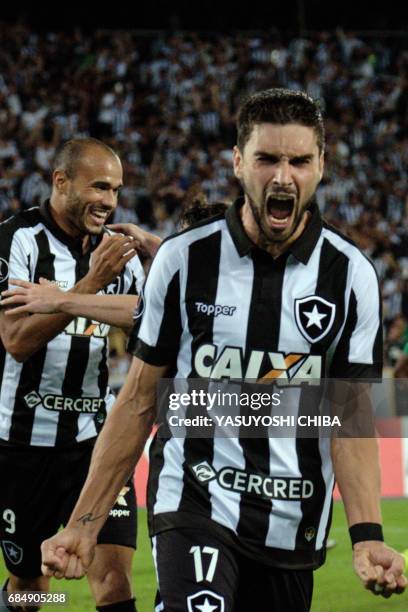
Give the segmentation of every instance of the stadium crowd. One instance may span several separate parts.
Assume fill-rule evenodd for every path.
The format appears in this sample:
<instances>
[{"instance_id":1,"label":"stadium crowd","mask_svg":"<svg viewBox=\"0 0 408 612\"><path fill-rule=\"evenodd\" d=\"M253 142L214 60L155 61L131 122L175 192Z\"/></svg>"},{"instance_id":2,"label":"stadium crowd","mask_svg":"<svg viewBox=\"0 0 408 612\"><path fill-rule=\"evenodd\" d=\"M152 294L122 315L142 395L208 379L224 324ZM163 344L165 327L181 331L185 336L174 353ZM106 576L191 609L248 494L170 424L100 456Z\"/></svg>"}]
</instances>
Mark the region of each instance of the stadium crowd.
<instances>
[{"instance_id":1,"label":"stadium crowd","mask_svg":"<svg viewBox=\"0 0 408 612\"><path fill-rule=\"evenodd\" d=\"M227 35L194 32L156 33L121 31L69 32L35 32L23 25L0 24L0 220L49 196L50 168L58 144L76 135L93 135L117 149L124 163L126 183L114 221L135 222L163 237L176 230L181 205L202 190L210 201L231 202L240 192L232 173L231 150L235 142L234 111L243 95L274 86L303 89L322 102L328 132L325 177L317 193L318 203L327 220L350 235L374 262L382 284L386 338L386 359L392 366L407 336L408 308L408 54L401 39L364 39L350 32L322 32L306 38L280 36L276 31Z\"/></svg>"}]
</instances>

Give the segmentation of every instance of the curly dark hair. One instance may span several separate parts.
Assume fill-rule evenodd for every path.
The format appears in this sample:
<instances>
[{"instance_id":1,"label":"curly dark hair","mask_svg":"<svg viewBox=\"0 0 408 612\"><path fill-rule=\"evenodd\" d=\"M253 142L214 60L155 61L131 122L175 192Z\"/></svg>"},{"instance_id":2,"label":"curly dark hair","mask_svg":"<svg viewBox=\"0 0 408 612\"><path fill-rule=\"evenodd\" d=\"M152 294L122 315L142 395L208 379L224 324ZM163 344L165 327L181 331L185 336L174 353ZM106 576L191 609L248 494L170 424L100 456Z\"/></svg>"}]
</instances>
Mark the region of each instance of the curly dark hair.
<instances>
[{"instance_id":1,"label":"curly dark hair","mask_svg":"<svg viewBox=\"0 0 408 612\"><path fill-rule=\"evenodd\" d=\"M194 198L185 204L181 212L179 220L179 224L182 229L185 229L199 222L214 216L225 212L229 205L221 202L209 203L204 193L199 193L194 196Z\"/></svg>"}]
</instances>

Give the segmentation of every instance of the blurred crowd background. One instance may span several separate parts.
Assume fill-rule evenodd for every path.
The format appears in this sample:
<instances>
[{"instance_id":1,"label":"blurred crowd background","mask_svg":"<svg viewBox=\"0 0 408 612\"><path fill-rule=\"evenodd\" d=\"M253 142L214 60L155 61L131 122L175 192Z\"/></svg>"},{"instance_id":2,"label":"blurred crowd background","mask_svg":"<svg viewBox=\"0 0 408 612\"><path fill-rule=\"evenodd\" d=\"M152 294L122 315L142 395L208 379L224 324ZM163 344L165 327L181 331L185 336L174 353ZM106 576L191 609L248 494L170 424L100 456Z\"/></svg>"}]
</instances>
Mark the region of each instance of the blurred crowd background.
<instances>
[{"instance_id":1,"label":"blurred crowd background","mask_svg":"<svg viewBox=\"0 0 408 612\"><path fill-rule=\"evenodd\" d=\"M276 86L303 89L321 102L327 124L326 173L316 197L326 219L351 237L373 261L382 284L386 338L385 355L387 365L393 366L408 336L408 52L404 39L361 36L340 30L290 38L272 31L222 35L210 32L150 33L146 31L95 31L84 35L79 28L70 32L37 32L24 25L0 24L0 220L43 201L49 195L51 180L50 167L58 145L71 137L92 135L105 141L118 151L124 164L125 184L115 216L115 222L133 222L163 237L175 231L181 206L202 190L210 201L232 202L241 192L232 172L232 148L235 143L235 112L243 95Z\"/></svg>"}]
</instances>

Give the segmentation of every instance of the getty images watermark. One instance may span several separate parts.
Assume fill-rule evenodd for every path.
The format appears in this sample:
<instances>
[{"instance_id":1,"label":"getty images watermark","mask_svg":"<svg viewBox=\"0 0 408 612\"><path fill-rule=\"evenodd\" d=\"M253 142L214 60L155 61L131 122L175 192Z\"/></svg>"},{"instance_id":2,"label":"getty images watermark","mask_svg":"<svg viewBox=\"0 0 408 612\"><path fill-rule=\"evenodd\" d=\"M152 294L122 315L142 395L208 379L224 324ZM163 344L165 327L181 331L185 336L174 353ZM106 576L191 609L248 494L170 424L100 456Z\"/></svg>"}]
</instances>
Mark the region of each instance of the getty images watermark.
<instances>
[{"instance_id":1,"label":"getty images watermark","mask_svg":"<svg viewBox=\"0 0 408 612\"><path fill-rule=\"evenodd\" d=\"M378 435L376 413L383 404L390 405L388 397L381 399L374 394L372 381L350 380L294 380L282 382L272 381L248 381L242 382L222 380L190 379L163 380L159 387L158 400L158 413L159 435L165 437L187 437L200 438L223 437L252 438L273 437L317 438L338 436L357 437L374 437Z\"/></svg>"},{"instance_id":2,"label":"getty images watermark","mask_svg":"<svg viewBox=\"0 0 408 612\"><path fill-rule=\"evenodd\" d=\"M298 438L357 437L408 437L408 379L363 380L359 379L326 379L302 378L290 380L283 378L242 381L206 379L165 379L160 382L157 395L158 435L164 437L174 437L211 438L215 437L258 438L267 437ZM272 370L277 376L280 371Z\"/></svg>"},{"instance_id":3,"label":"getty images watermark","mask_svg":"<svg viewBox=\"0 0 408 612\"><path fill-rule=\"evenodd\" d=\"M309 414L255 414L263 409L276 408L281 406L285 390L280 390L274 393L262 392L239 392L227 391L219 389L213 392L202 390L192 389L187 392L173 392L168 395L168 408L175 413L167 415L167 422L170 427L204 427L217 426L223 428L253 428L260 427L264 428L275 427L280 428L293 427L341 427L341 421L337 415ZM198 414L192 415L190 410L187 417L187 410L192 408L204 410L207 414ZM231 414L224 409L235 409L240 408L240 414Z\"/></svg>"}]
</instances>

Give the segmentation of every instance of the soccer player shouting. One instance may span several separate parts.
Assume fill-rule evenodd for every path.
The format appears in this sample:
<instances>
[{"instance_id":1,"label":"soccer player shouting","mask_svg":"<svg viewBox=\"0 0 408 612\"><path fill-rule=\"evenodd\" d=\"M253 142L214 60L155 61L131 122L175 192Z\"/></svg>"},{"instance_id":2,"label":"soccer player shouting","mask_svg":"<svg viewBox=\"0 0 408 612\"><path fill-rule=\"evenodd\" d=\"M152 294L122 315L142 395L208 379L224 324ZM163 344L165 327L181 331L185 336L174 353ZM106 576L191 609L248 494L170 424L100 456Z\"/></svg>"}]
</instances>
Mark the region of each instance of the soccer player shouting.
<instances>
[{"instance_id":1,"label":"soccer player shouting","mask_svg":"<svg viewBox=\"0 0 408 612\"><path fill-rule=\"evenodd\" d=\"M274 89L253 95L243 103L238 114L238 141L234 151L234 170L245 194L225 212L166 240L156 254L145 286L143 312L138 322L135 355L128 377L95 447L88 478L66 529L43 543L43 569L47 575L75 577L85 572L90 564L97 535L119 490L134 468L155 418L156 384L166 374L180 378L267 380L278 375L285 377L365 379L381 376L382 352L380 297L374 268L356 246L323 222L313 197L324 170L324 125L317 103L302 92ZM404 591L403 557L384 544L381 524L378 452L375 438L250 438L240 434L235 437L156 437L151 445L148 510L159 589L156 610L222 612L272 609L297 612L310 610L314 570L324 562L335 477L343 496L353 547L354 567L365 587L386 597ZM297 416L308 414L307 391L298 388Z\"/></svg>"}]
</instances>

